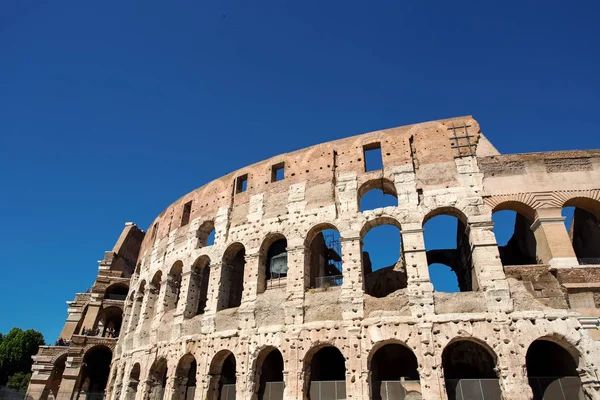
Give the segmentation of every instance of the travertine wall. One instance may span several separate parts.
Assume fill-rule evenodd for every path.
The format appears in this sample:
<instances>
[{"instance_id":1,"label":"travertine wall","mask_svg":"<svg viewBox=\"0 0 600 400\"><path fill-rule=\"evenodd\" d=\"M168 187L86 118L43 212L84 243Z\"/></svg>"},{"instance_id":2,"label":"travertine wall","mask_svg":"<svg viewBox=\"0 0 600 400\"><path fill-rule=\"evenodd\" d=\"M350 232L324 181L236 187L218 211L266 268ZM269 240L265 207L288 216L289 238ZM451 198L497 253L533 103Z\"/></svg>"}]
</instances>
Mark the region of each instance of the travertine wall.
<instances>
[{"instance_id":1,"label":"travertine wall","mask_svg":"<svg viewBox=\"0 0 600 400\"><path fill-rule=\"evenodd\" d=\"M275 347L284 358L285 399L305 399L308 395L307 368L314 353L324 346L335 346L345 357L347 399L370 399L370 362L375 351L390 342L407 346L417 358L423 399L447 399L441 355L448 344L461 340L477 342L492 355L502 395L507 400L533 397L527 378L526 355L531 343L539 339L555 341L575 358L586 397L600 400L600 384L596 372L600 364L600 344L596 329L583 329L579 317L600 317L596 308L569 307L569 296L574 304L591 305L580 293L594 294L600 287L600 265L580 266L563 223L561 207L572 204L600 216L600 151L559 152L501 156L481 133L477 122L469 116L379 131L319 145L275 157L231 173L180 198L157 217L142 242L137 270L131 280L122 331L114 355L108 390L110 399L139 400L156 397L156 378L151 375L152 364L163 358L167 364L166 398L181 398L182 357L192 354L197 364L195 399L206 399L214 397L215 376L228 353L236 357L237 399L257 399L257 379L265 353ZM424 222L441 213L457 216L465 228L469 263L474 291L449 294L434 293L429 274L423 231ZM382 224L394 224L401 230L407 287L378 300L365 294L361 241L368 230ZM531 225L536 241L537 266L503 267L491 220L492 212L507 209L519 211ZM343 263L343 285L325 290L310 290L310 242L321 230L332 228L340 232ZM242 247L246 252L241 306L222 310L218 305L231 282L222 279L225 259ZM264 289L265 253L275 238L286 238L289 272L282 286ZM360 198L371 188L381 188L397 197L398 206L359 212ZM365 172L364 149L376 143L381 147L383 170ZM198 266L211 269L204 313L196 315L199 288ZM285 179L272 183L272 167L284 163ZM214 245L203 246L207 226L216 228ZM236 179L247 175L247 191L236 191ZM138 390L130 377L133 366L140 371ZM181 268L181 281L177 284L173 267ZM189 223L181 217L191 202Z\"/></svg>"}]
</instances>

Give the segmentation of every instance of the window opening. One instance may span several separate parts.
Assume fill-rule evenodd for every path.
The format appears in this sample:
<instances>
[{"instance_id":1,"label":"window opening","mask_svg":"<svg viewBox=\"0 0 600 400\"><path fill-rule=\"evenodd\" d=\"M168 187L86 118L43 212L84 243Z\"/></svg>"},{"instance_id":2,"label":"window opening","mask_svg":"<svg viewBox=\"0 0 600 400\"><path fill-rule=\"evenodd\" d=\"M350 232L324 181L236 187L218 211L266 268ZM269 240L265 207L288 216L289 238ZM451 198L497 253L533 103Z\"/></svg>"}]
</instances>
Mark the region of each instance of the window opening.
<instances>
[{"instance_id":1,"label":"window opening","mask_svg":"<svg viewBox=\"0 0 600 400\"><path fill-rule=\"evenodd\" d=\"M341 353L337 348L329 346L321 349L314 354L310 363L310 372L308 382L309 387L310 399L320 400L335 399L346 399L346 393L345 388L346 372L345 359ZM336 394L333 397L328 397L326 393Z\"/></svg>"},{"instance_id":2,"label":"window opening","mask_svg":"<svg viewBox=\"0 0 600 400\"><path fill-rule=\"evenodd\" d=\"M495 366L495 361L491 354L482 346L474 342L466 340L460 340L448 345L442 354L442 363L446 385L446 389L449 400L501 400L501 393L498 378L494 370Z\"/></svg>"},{"instance_id":3,"label":"window opening","mask_svg":"<svg viewBox=\"0 0 600 400\"><path fill-rule=\"evenodd\" d=\"M153 225L151 237L153 241L156 237L158 228L158 222L157 222Z\"/></svg>"},{"instance_id":4,"label":"window opening","mask_svg":"<svg viewBox=\"0 0 600 400\"><path fill-rule=\"evenodd\" d=\"M85 355L83 360L83 364L79 379L79 391L87 395L86 398L99 398L104 395L104 391L107 385L109 376L112 353L110 349L104 346L100 345L90 349Z\"/></svg>"},{"instance_id":5,"label":"window opening","mask_svg":"<svg viewBox=\"0 0 600 400\"><path fill-rule=\"evenodd\" d=\"M184 226L188 224L190 219L192 203L192 201L190 201L185 204L184 205L181 220L181 225L179 226Z\"/></svg>"},{"instance_id":6,"label":"window opening","mask_svg":"<svg viewBox=\"0 0 600 400\"><path fill-rule=\"evenodd\" d=\"M271 350L263 361L260 371L260 379L255 379L258 383L258 394L260 400L283 400L284 384L283 372L284 366L284 360L278 349L272 349Z\"/></svg>"},{"instance_id":7,"label":"window opening","mask_svg":"<svg viewBox=\"0 0 600 400\"><path fill-rule=\"evenodd\" d=\"M600 264L600 219L590 212L582 208L570 206L562 208L562 214L565 218L565 224L573 249L580 265L596 265Z\"/></svg>"},{"instance_id":8,"label":"window opening","mask_svg":"<svg viewBox=\"0 0 600 400\"><path fill-rule=\"evenodd\" d=\"M470 244L465 225L456 217L442 213L430 219L424 225L424 236L430 279L435 291L448 293L457 292L472 291L477 284L476 279L472 272L472 265Z\"/></svg>"},{"instance_id":9,"label":"window opening","mask_svg":"<svg viewBox=\"0 0 600 400\"><path fill-rule=\"evenodd\" d=\"M383 165L381 147L379 142L378 142L363 146L363 150L365 171L366 172L374 171L383 169Z\"/></svg>"},{"instance_id":10,"label":"window opening","mask_svg":"<svg viewBox=\"0 0 600 400\"><path fill-rule=\"evenodd\" d=\"M580 378L577 372L577 362L568 351L558 344L547 340L536 340L530 346L527 352L526 359L526 364L529 383L533 392L533 400L540 400L554 398L561 400L585 398L583 396Z\"/></svg>"},{"instance_id":11,"label":"window opening","mask_svg":"<svg viewBox=\"0 0 600 400\"><path fill-rule=\"evenodd\" d=\"M235 192L236 194L245 192L247 190L248 176L249 175L245 174L241 176L239 176L236 180L236 190Z\"/></svg>"},{"instance_id":12,"label":"window opening","mask_svg":"<svg viewBox=\"0 0 600 400\"><path fill-rule=\"evenodd\" d=\"M325 229L315 235L310 244L308 253L310 269L309 273L310 277L310 287L315 288L327 288L337 286L341 286L343 281L342 269L343 265L341 243L339 232L334 229Z\"/></svg>"},{"instance_id":13,"label":"window opening","mask_svg":"<svg viewBox=\"0 0 600 400\"><path fill-rule=\"evenodd\" d=\"M287 277L288 267L287 242L286 238L281 238L272 243L269 247L267 251L266 257L261 256L261 267L265 272L264 280L266 284L264 288L259 288L259 293L263 292L268 287L280 287L283 283L282 279Z\"/></svg>"},{"instance_id":14,"label":"window opening","mask_svg":"<svg viewBox=\"0 0 600 400\"><path fill-rule=\"evenodd\" d=\"M378 298L384 297L396 291L407 287L407 278L405 262L403 256L400 230L396 226L389 224L383 224L370 229L363 237L361 242L362 246L362 257L364 280L365 293Z\"/></svg>"},{"instance_id":15,"label":"window opening","mask_svg":"<svg viewBox=\"0 0 600 400\"><path fill-rule=\"evenodd\" d=\"M231 246L225 253L223 260L221 282L220 305L219 310L237 307L241 305L243 290L243 284L245 261L245 248L238 243Z\"/></svg>"},{"instance_id":16,"label":"window opening","mask_svg":"<svg viewBox=\"0 0 600 400\"><path fill-rule=\"evenodd\" d=\"M494 225L493 231L497 240L500 257L503 265L530 265L537 264L536 250L537 244L534 234L530 227L531 223L526 217L519 213L511 210L502 210L493 213L492 218Z\"/></svg>"},{"instance_id":17,"label":"window opening","mask_svg":"<svg viewBox=\"0 0 600 400\"><path fill-rule=\"evenodd\" d=\"M284 162L282 162L272 166L271 171L271 182L275 182L284 180L285 176L285 166Z\"/></svg>"},{"instance_id":18,"label":"window opening","mask_svg":"<svg viewBox=\"0 0 600 400\"><path fill-rule=\"evenodd\" d=\"M412 351L403 345L394 343L384 345L375 352L370 363L371 387L371 395L373 400L381 400L421 398L421 389L418 370L418 363L416 357Z\"/></svg>"}]
</instances>

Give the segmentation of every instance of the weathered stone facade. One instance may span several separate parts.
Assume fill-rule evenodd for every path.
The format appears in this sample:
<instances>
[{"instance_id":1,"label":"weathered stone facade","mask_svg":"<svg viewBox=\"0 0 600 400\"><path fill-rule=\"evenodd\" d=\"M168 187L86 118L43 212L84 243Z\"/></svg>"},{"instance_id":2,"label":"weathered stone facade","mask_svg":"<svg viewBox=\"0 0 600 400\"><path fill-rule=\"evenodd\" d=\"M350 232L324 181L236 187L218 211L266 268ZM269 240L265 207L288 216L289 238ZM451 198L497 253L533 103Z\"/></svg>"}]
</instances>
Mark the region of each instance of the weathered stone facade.
<instances>
[{"instance_id":1,"label":"weathered stone facade","mask_svg":"<svg viewBox=\"0 0 600 400\"><path fill-rule=\"evenodd\" d=\"M598 330L600 278L600 224L600 151L570 151L501 156L481 133L477 122L469 116L384 130L348 138L273 157L220 178L180 198L157 217L142 241L129 285L121 332L114 351L106 395L112 400L233 398L226 394L233 390L237 399L265 399L265 390L281 390L283 399L307 399L321 380L342 381L337 398L359 399L386 398L379 382L398 380L384 377L386 367L415 364L409 372L400 372L408 398L439 399L453 398L454 386L459 379L479 379L504 399L535 398L528 378L541 377L532 370L565 363L574 367L545 372L545 376L579 378L585 398L600 399L600 335ZM402 258L392 269L402 275L397 290L376 297L365 293L366 272L361 239L373 226L392 224L401 229ZM431 218L444 213L458 218L462 243L453 253L426 250L422 226ZM63 337L92 340L76 334L83 319L91 327L97 325L96 309L102 308L102 289L97 282L90 294L78 295L75 304L86 304L86 312L71 306ZM463 292L449 294L434 292L427 265L443 258L454 264ZM324 241L321 231L333 229L340 233L341 278L326 270L329 264L318 266L319 254L312 242ZM492 212L510 209L519 212L514 238L500 250L493 232ZM41 393L50 378L55 348L42 348L35 361L31 393ZM80 346L76 355L71 343L59 393L76 393L77 375L86 346ZM360 198L373 188L396 196L399 205L360 212ZM286 240L287 275L269 276L272 244ZM570 237L560 212L564 206L576 206L584 215L574 219L576 238ZM366 172L365 151L380 148L384 168ZM534 367L536 355L555 352L571 359ZM107 264L106 276L128 280L128 274ZM333 372L337 364L343 376L327 379ZM214 243L207 245L208 234L214 229ZM332 249L321 246L323 260ZM316 277L331 283L315 284ZM73 384L62 388L67 377ZM312 362L320 353L324 361Z\"/></svg>"}]
</instances>

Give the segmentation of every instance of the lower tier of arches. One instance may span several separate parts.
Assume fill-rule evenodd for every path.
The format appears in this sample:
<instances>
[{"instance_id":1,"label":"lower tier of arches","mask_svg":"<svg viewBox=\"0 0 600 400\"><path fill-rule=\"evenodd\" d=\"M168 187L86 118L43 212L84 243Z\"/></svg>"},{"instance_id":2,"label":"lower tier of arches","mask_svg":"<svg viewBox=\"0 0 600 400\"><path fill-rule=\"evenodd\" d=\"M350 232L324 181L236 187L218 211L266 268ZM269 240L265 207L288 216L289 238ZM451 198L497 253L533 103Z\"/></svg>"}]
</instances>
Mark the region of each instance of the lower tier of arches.
<instances>
[{"instance_id":1,"label":"lower tier of arches","mask_svg":"<svg viewBox=\"0 0 600 400\"><path fill-rule=\"evenodd\" d=\"M600 399L600 382L595 374L600 358L600 342L591 339L575 318L537 315L504 318L500 316L471 320L466 315L456 320L423 322L407 319L384 319L372 324L366 321L351 323L339 321L300 326L294 330L245 330L220 334L186 336L176 341L159 343L149 347L129 351L113 361L107 399L112 400L236 400L282 399L323 400L336 399L487 399L541 399L545 396L562 394L564 399L579 398Z\"/></svg>"}]
</instances>

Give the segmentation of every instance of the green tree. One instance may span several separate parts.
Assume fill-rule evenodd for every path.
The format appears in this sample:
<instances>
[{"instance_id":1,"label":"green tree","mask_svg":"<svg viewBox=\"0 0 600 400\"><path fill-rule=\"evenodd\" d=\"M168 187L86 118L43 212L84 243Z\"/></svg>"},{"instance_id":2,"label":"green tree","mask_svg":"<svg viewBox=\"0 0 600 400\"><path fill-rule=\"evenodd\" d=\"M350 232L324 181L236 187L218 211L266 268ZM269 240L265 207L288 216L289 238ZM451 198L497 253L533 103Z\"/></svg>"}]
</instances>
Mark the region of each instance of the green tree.
<instances>
[{"instance_id":1,"label":"green tree","mask_svg":"<svg viewBox=\"0 0 600 400\"><path fill-rule=\"evenodd\" d=\"M17 372L8 378L6 386L7 388L14 389L21 391L26 391L28 386L31 375L30 373Z\"/></svg>"},{"instance_id":2,"label":"green tree","mask_svg":"<svg viewBox=\"0 0 600 400\"><path fill-rule=\"evenodd\" d=\"M7 335L3 336L0 345L0 386L6 385L9 377L19 372L26 374L30 372L33 361L31 357L36 354L39 346L45 344L43 336L40 332L31 329L24 331L19 328L13 328Z\"/></svg>"}]
</instances>

